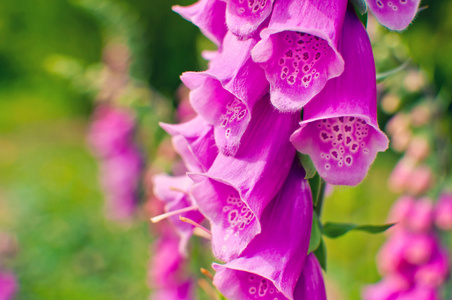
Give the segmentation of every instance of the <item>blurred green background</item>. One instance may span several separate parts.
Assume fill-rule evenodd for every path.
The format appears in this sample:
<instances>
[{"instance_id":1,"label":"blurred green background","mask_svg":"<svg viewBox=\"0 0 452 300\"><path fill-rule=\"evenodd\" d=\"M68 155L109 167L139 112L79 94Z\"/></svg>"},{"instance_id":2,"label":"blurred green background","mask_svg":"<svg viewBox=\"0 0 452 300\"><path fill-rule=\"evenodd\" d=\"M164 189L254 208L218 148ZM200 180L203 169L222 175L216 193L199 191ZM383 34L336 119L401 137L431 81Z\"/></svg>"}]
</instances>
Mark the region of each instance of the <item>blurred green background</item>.
<instances>
[{"instance_id":1,"label":"blurred green background","mask_svg":"<svg viewBox=\"0 0 452 300\"><path fill-rule=\"evenodd\" d=\"M86 145L86 131L90 120L102 56L102 47L112 38L122 38L131 47L133 60L131 75L142 84L151 87L154 94L165 100L169 111L175 107L175 92L180 83L179 75L186 70L201 70L206 67L200 56L200 50L212 47L195 27L170 10L173 4L189 5L194 0L132 0L126 1L104 0L22 0L0 2L0 230L15 235L18 243L17 256L3 259L3 266L17 273L20 287L17 299L144 299L149 295L146 276L151 240L148 222L143 213L129 224L120 224L106 220L103 213L103 199L97 181L97 166ZM433 94L440 92L449 100L452 86L452 2L436 0L421 3L430 6L419 14L414 24L402 33L389 33L379 27L380 36L374 50L379 72L398 65L407 57L411 57L413 66L419 65L425 73ZM325 203L323 221L384 224L388 209L397 196L387 190L387 177L400 156L390 150L379 156L364 184L354 188L337 187ZM358 299L362 286L380 280L375 265L375 255L384 240L384 235L370 236L360 233L352 233L338 240L327 240L328 258L328 280L337 299ZM170 114L157 112L152 105L152 99L143 99L139 103L144 120L140 136L148 157L155 154L152 141L161 139L162 133L157 127L157 120L171 121ZM402 96L402 105L409 106L413 96ZM379 123L383 126L391 115L383 112Z\"/></svg>"}]
</instances>

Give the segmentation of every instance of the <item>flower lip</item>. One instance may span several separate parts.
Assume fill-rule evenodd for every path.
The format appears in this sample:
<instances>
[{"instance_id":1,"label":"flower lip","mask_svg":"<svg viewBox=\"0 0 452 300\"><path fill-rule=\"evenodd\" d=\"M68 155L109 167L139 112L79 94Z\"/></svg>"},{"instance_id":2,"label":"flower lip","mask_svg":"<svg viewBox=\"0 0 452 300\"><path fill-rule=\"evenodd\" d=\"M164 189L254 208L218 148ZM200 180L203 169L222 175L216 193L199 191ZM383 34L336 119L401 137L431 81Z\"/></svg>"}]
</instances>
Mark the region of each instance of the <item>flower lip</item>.
<instances>
[{"instance_id":1,"label":"flower lip","mask_svg":"<svg viewBox=\"0 0 452 300\"><path fill-rule=\"evenodd\" d=\"M222 261L229 261L237 257L246 247L253 237L261 232L261 227L260 223L257 219L256 214L246 201L240 190L235 187L229 182L218 177L210 176L207 174L190 172L186 174L195 182L193 190L194 199L203 215L210 221L212 234L212 246L215 256ZM214 200L211 198L216 196L218 198Z\"/></svg>"},{"instance_id":2,"label":"flower lip","mask_svg":"<svg viewBox=\"0 0 452 300\"><path fill-rule=\"evenodd\" d=\"M384 26L392 30L402 31L402 30L406 29L411 22L414 18L418 10L420 0L390 0L392 1L384 0L366 0L370 10L374 15L378 21Z\"/></svg>"},{"instance_id":3,"label":"flower lip","mask_svg":"<svg viewBox=\"0 0 452 300\"><path fill-rule=\"evenodd\" d=\"M222 270L221 274L217 272L213 283L228 297L234 295L235 299L247 299L246 295L255 293L250 291L250 282L241 275L248 273L253 273L274 284L275 288L281 292L285 298L293 299L293 292L304 265L308 248L312 222L312 200L309 185L304 178L305 172L297 161L295 160L284 184L277 195L266 207L261 217L262 232L249 243L244 251L236 258L223 265L213 265L218 270ZM258 291L264 296L271 287L264 281ZM239 285L230 283L235 280ZM237 294L229 289L236 289Z\"/></svg>"},{"instance_id":4,"label":"flower lip","mask_svg":"<svg viewBox=\"0 0 452 300\"><path fill-rule=\"evenodd\" d=\"M241 39L248 39L256 33L271 13L274 0L257 0L259 1L251 0L242 1L232 0L222 0L227 3L226 14L226 22L230 31Z\"/></svg>"},{"instance_id":5,"label":"flower lip","mask_svg":"<svg viewBox=\"0 0 452 300\"><path fill-rule=\"evenodd\" d=\"M199 27L202 33L218 46L221 45L223 38L227 31L225 16L226 4L221 1L201 0L189 6L182 7L178 5L172 6L172 10Z\"/></svg>"}]
</instances>

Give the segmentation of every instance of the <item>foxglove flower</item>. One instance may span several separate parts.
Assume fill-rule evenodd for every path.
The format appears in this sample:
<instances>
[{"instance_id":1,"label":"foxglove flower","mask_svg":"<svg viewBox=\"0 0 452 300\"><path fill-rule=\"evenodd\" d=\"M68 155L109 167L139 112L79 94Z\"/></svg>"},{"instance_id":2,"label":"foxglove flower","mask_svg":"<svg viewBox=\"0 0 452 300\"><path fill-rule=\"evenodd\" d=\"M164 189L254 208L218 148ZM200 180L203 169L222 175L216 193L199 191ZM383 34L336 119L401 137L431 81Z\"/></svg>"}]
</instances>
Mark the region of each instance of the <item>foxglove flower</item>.
<instances>
[{"instance_id":1,"label":"foxglove flower","mask_svg":"<svg viewBox=\"0 0 452 300\"><path fill-rule=\"evenodd\" d=\"M180 277L178 274L182 267L184 258L178 250L179 246L179 238L172 233L168 228L166 232L162 232L162 236L155 242L153 249L153 255L149 271L150 285L154 287L163 287L167 285L176 285Z\"/></svg>"},{"instance_id":2,"label":"foxglove flower","mask_svg":"<svg viewBox=\"0 0 452 300\"><path fill-rule=\"evenodd\" d=\"M165 202L165 212L168 213L174 212L177 214L169 216L169 219L175 228L180 237L179 251L184 254L188 254L186 250L188 241L192 234L194 229L193 225L183 222L179 218L180 216L185 217L197 223L203 222L204 218L202 214L200 214L189 193L189 191L193 183L191 179L184 175L184 176L173 177L165 174L154 176L154 193L161 201Z\"/></svg>"},{"instance_id":3,"label":"foxglove flower","mask_svg":"<svg viewBox=\"0 0 452 300\"><path fill-rule=\"evenodd\" d=\"M188 175L196 182L193 186L192 193L201 212L211 223L213 251L216 257L224 261L229 261L239 255L253 238L257 234L261 231L260 218L266 206L276 195L283 184L295 155L295 150L289 141L289 135L297 126L298 115L282 114L274 110L269 103L268 95L258 102L253 110L253 115L236 156L227 156L220 153L207 173Z\"/></svg>"},{"instance_id":4,"label":"foxglove flower","mask_svg":"<svg viewBox=\"0 0 452 300\"><path fill-rule=\"evenodd\" d=\"M330 80L322 92L306 105L303 111L303 121L300 123L301 127L291 136L291 140L297 150L310 156L321 177L331 184L350 185L357 185L365 176L378 151L384 151L388 145L388 139L378 127L376 116L376 74L370 41L364 28L355 13L353 7L349 6L347 10L341 41L341 52L346 64L344 72L340 77Z\"/></svg>"},{"instance_id":5,"label":"foxglove flower","mask_svg":"<svg viewBox=\"0 0 452 300\"><path fill-rule=\"evenodd\" d=\"M183 270L184 257L180 253L178 249L180 244L179 239L168 231L163 233L163 235L156 243L155 252L150 266L149 275L149 285L154 289L150 300L159 300L163 299L168 300L187 300L194 299L192 295L193 283L184 279Z\"/></svg>"},{"instance_id":6,"label":"foxglove flower","mask_svg":"<svg viewBox=\"0 0 452 300\"><path fill-rule=\"evenodd\" d=\"M378 21L383 25L392 30L403 30L411 23L415 16L418 10L420 0L366 0L367 3L370 10L375 16Z\"/></svg>"},{"instance_id":7,"label":"foxglove flower","mask_svg":"<svg viewBox=\"0 0 452 300\"><path fill-rule=\"evenodd\" d=\"M256 40L252 39L241 41L228 31L220 52L210 61L210 67L207 71L198 73L192 72L184 73L181 79L187 87L191 88L190 100L195 111L206 119L208 123L214 126L215 141L220 151L227 155L235 155L241 142L241 138L249 123L254 105L259 100L268 92L268 85L263 70L252 61L250 54L252 47L256 44Z\"/></svg>"},{"instance_id":8,"label":"foxglove flower","mask_svg":"<svg viewBox=\"0 0 452 300\"><path fill-rule=\"evenodd\" d=\"M298 111L322 90L328 80L340 75L344 69L344 62L337 48L342 28L347 2L346 0L327 1L321 0L301 1L297 0L275 1L272 15L270 19L268 27L261 31L262 40L258 43L252 51L253 60L262 66L270 85L271 100L274 106L281 111L290 112Z\"/></svg>"},{"instance_id":9,"label":"foxglove flower","mask_svg":"<svg viewBox=\"0 0 452 300\"><path fill-rule=\"evenodd\" d=\"M225 15L226 5L224 2L216 0L200 0L194 4L186 7L177 6L173 6L173 10L180 15L200 28L201 32L219 47L227 31L227 28L225 24Z\"/></svg>"},{"instance_id":10,"label":"foxglove flower","mask_svg":"<svg viewBox=\"0 0 452 300\"><path fill-rule=\"evenodd\" d=\"M190 121L180 124L170 124L160 123L160 126L172 136L173 147L181 157L188 171L193 172L205 172L210 168L218 153L213 134L213 129L200 115Z\"/></svg>"},{"instance_id":11,"label":"foxglove flower","mask_svg":"<svg viewBox=\"0 0 452 300\"><path fill-rule=\"evenodd\" d=\"M213 264L213 267L217 272L214 278L214 283L225 296L231 299L242 300L255 298L266 299L301 299L294 296L294 290L303 268L303 265L307 265L307 273L302 276L302 285L308 289L313 288L319 278L312 261L308 260L305 264L306 254L308 249L312 223L312 202L310 188L304 177L304 171L298 163L294 163L285 183L277 197L267 206L262 216L262 232L253 239L239 257L223 265Z\"/></svg>"},{"instance_id":12,"label":"foxglove flower","mask_svg":"<svg viewBox=\"0 0 452 300\"><path fill-rule=\"evenodd\" d=\"M268 18L272 11L273 4L275 0L222 0L227 3L226 16L226 22L229 30L240 38L242 39L246 39L252 36L263 22Z\"/></svg>"},{"instance_id":13,"label":"foxglove flower","mask_svg":"<svg viewBox=\"0 0 452 300\"><path fill-rule=\"evenodd\" d=\"M130 218L133 214L137 206L138 200L137 190L140 176L143 165L140 152L131 145L130 148L122 151L112 156L100 161L100 181L104 192L105 198L106 213L107 217L118 220Z\"/></svg>"}]
</instances>

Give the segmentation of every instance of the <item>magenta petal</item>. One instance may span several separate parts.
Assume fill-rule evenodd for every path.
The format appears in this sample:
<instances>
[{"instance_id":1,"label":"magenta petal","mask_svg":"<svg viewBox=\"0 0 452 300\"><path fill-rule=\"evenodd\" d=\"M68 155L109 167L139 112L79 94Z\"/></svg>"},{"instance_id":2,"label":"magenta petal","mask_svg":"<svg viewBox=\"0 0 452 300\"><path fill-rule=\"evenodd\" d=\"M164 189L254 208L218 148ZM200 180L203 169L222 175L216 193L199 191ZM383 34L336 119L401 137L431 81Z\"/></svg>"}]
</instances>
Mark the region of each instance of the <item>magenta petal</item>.
<instances>
[{"instance_id":1,"label":"magenta petal","mask_svg":"<svg viewBox=\"0 0 452 300\"><path fill-rule=\"evenodd\" d=\"M437 253L433 256L429 262L422 266L417 270L415 274L415 278L416 282L429 287L433 289L438 288L445 282L450 272L449 267L449 259L447 251L441 250L443 249L438 249Z\"/></svg>"},{"instance_id":2,"label":"magenta petal","mask_svg":"<svg viewBox=\"0 0 452 300\"><path fill-rule=\"evenodd\" d=\"M224 265L212 264L217 273L214 278L214 283L223 294L230 299L251 299L258 295L260 299L300 299L292 295L298 279L302 271L308 248L312 221L312 200L309 185L304 178L305 172L298 163L294 163L285 183L277 197L267 206L262 216L262 232L254 238L240 256ZM306 278L306 287L311 284L310 279ZM314 275L308 270L306 277ZM309 268L311 263L307 263Z\"/></svg>"},{"instance_id":3,"label":"magenta petal","mask_svg":"<svg viewBox=\"0 0 452 300\"><path fill-rule=\"evenodd\" d=\"M415 16L417 12L420 0L366 0L370 10L375 16L378 21L383 25L392 30L403 30L411 23Z\"/></svg>"},{"instance_id":4,"label":"magenta petal","mask_svg":"<svg viewBox=\"0 0 452 300\"><path fill-rule=\"evenodd\" d=\"M343 34L341 41L341 53L344 58L346 65L344 72L340 77L330 80L323 91L305 107L303 116L304 120L300 123L301 127L291 136L291 140L297 150L310 156L321 177L331 184L356 185L364 178L378 151L384 151L388 145L388 139L378 127L376 116L376 77L373 57L370 42L366 32L356 15L352 7L348 7L344 23Z\"/></svg>"},{"instance_id":5,"label":"magenta petal","mask_svg":"<svg viewBox=\"0 0 452 300\"><path fill-rule=\"evenodd\" d=\"M268 85L263 70L251 60L250 53L251 48L255 45L256 41L252 39L245 41L239 41L233 34L227 33L222 48L218 55L213 58L207 71L198 73L190 72L184 73L181 79L191 90L190 95L190 101L196 112L206 119L208 123L214 126L215 141L220 151L228 155L235 155L244 133L250 120L254 104L268 92Z\"/></svg>"},{"instance_id":6,"label":"magenta petal","mask_svg":"<svg viewBox=\"0 0 452 300\"><path fill-rule=\"evenodd\" d=\"M338 41L343 23L347 1L343 0L330 1L318 0L305 1L293 0L286 1L276 1L273 10L268 27L261 32L262 39L252 51L253 60L263 66L267 78L270 83L271 100L274 106L281 111L292 112L299 110L321 91L329 79L339 76L344 71L344 62L337 49Z\"/></svg>"},{"instance_id":7,"label":"magenta petal","mask_svg":"<svg viewBox=\"0 0 452 300\"><path fill-rule=\"evenodd\" d=\"M299 300L326 300L326 293L323 278L321 267L317 259L313 253L308 255L308 256L304 265L302 274L301 274L296 286L294 293L294 299Z\"/></svg>"},{"instance_id":8,"label":"magenta petal","mask_svg":"<svg viewBox=\"0 0 452 300\"><path fill-rule=\"evenodd\" d=\"M251 121L245 134L240 148L235 157L225 155L220 153L207 173L203 174L191 174L190 177L196 182L193 187L192 192L200 210L211 222L213 252L220 260L229 261L238 256L260 230L260 218L263 211L272 198L274 198L283 184L288 173L295 154L295 150L288 140L290 133L296 126L298 115L282 114L274 110L269 103L269 98L265 97L256 104Z\"/></svg>"},{"instance_id":9,"label":"magenta petal","mask_svg":"<svg viewBox=\"0 0 452 300\"><path fill-rule=\"evenodd\" d=\"M177 236L167 235L163 235L160 239L156 241L153 248L154 252L149 270L150 282L152 288L162 288L169 285L174 285L178 283L180 270L182 269L183 258L179 251L179 239Z\"/></svg>"},{"instance_id":10,"label":"magenta petal","mask_svg":"<svg viewBox=\"0 0 452 300\"><path fill-rule=\"evenodd\" d=\"M272 11L272 8L274 0L223 0L227 3L226 18L226 22L230 31L242 39L246 39L252 36L265 19L269 16Z\"/></svg>"},{"instance_id":11,"label":"magenta petal","mask_svg":"<svg viewBox=\"0 0 452 300\"><path fill-rule=\"evenodd\" d=\"M452 193L448 191L442 193L439 199L435 209L435 223L437 227L445 231L452 230Z\"/></svg>"},{"instance_id":12,"label":"magenta petal","mask_svg":"<svg viewBox=\"0 0 452 300\"><path fill-rule=\"evenodd\" d=\"M18 285L17 280L14 274L10 273L0 272L0 300L13 300L18 288Z\"/></svg>"},{"instance_id":13,"label":"magenta petal","mask_svg":"<svg viewBox=\"0 0 452 300\"><path fill-rule=\"evenodd\" d=\"M179 124L170 124L160 123L160 126L172 136L173 147L183 160L189 172L203 172L209 169L218 153L218 148L216 147L213 135L213 129L202 117L198 116L197 117L185 123Z\"/></svg>"},{"instance_id":14,"label":"magenta petal","mask_svg":"<svg viewBox=\"0 0 452 300\"><path fill-rule=\"evenodd\" d=\"M226 5L224 2L216 0L200 0L194 4L186 7L182 7L177 5L172 7L173 11L181 15L181 16L199 27L202 33L218 46L220 45L227 31L227 28L225 22L225 15Z\"/></svg>"},{"instance_id":15,"label":"magenta petal","mask_svg":"<svg viewBox=\"0 0 452 300\"><path fill-rule=\"evenodd\" d=\"M153 294L149 300L190 300L195 299L193 296L193 291L194 287L192 281L187 281L178 285L168 286L164 288L157 289Z\"/></svg>"},{"instance_id":16,"label":"magenta petal","mask_svg":"<svg viewBox=\"0 0 452 300\"><path fill-rule=\"evenodd\" d=\"M154 180L154 195L165 203L165 212L170 212L190 207L195 205L192 199L189 195L189 190L194 182L186 176L173 177L165 174L155 175ZM197 210L194 210L169 217L169 219L174 226L180 238L179 251L185 255L188 241L193 232L194 226L190 224L180 221L179 216L182 216L190 219L198 223L202 222L204 218L202 214Z\"/></svg>"},{"instance_id":17,"label":"magenta petal","mask_svg":"<svg viewBox=\"0 0 452 300\"><path fill-rule=\"evenodd\" d=\"M397 295L400 295L401 290L399 285L397 281L390 277L388 277L383 280L375 284L365 287L362 294L362 300L394 300L399 299Z\"/></svg>"},{"instance_id":18,"label":"magenta petal","mask_svg":"<svg viewBox=\"0 0 452 300\"><path fill-rule=\"evenodd\" d=\"M438 292L434 289L433 289L426 287L419 286L415 286L410 290L404 293L399 294L399 296L394 299L399 300L439 300L441 299Z\"/></svg>"}]
</instances>

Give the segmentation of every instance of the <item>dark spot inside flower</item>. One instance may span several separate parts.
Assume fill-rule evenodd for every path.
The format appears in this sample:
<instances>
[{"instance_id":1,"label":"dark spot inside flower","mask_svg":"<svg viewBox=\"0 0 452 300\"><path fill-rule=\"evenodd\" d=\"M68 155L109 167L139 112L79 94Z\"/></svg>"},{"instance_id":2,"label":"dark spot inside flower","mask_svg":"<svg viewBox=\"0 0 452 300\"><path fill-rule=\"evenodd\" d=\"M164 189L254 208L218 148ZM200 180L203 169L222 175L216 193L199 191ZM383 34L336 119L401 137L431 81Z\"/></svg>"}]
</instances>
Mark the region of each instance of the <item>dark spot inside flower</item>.
<instances>
[{"instance_id":1,"label":"dark spot inside flower","mask_svg":"<svg viewBox=\"0 0 452 300\"><path fill-rule=\"evenodd\" d=\"M353 151L357 149L358 145L359 144L353 144L351 148L352 148Z\"/></svg>"},{"instance_id":2,"label":"dark spot inside flower","mask_svg":"<svg viewBox=\"0 0 452 300\"><path fill-rule=\"evenodd\" d=\"M338 118L340 122L344 122L344 117L340 117Z\"/></svg>"},{"instance_id":3,"label":"dark spot inside flower","mask_svg":"<svg viewBox=\"0 0 452 300\"><path fill-rule=\"evenodd\" d=\"M308 60L309 59L309 55L308 52L304 52L306 53L303 53L303 58L304 60Z\"/></svg>"},{"instance_id":4,"label":"dark spot inside flower","mask_svg":"<svg viewBox=\"0 0 452 300\"><path fill-rule=\"evenodd\" d=\"M349 137L347 137L346 139L346 143L347 145L353 140Z\"/></svg>"},{"instance_id":5,"label":"dark spot inside flower","mask_svg":"<svg viewBox=\"0 0 452 300\"><path fill-rule=\"evenodd\" d=\"M352 128L351 126L345 125L344 128L345 132L351 132Z\"/></svg>"},{"instance_id":6,"label":"dark spot inside flower","mask_svg":"<svg viewBox=\"0 0 452 300\"><path fill-rule=\"evenodd\" d=\"M305 65L303 69L304 69L305 73L306 72L309 70L309 66L307 65Z\"/></svg>"},{"instance_id":7,"label":"dark spot inside flower","mask_svg":"<svg viewBox=\"0 0 452 300\"><path fill-rule=\"evenodd\" d=\"M288 57L292 57L293 55L293 54L292 50L290 50L286 52L286 56Z\"/></svg>"},{"instance_id":8,"label":"dark spot inside flower","mask_svg":"<svg viewBox=\"0 0 452 300\"><path fill-rule=\"evenodd\" d=\"M346 160L347 163L350 164L351 164L351 157L347 157Z\"/></svg>"},{"instance_id":9,"label":"dark spot inside flower","mask_svg":"<svg viewBox=\"0 0 452 300\"><path fill-rule=\"evenodd\" d=\"M331 153L337 160L338 156L338 152L336 151L332 151Z\"/></svg>"},{"instance_id":10,"label":"dark spot inside flower","mask_svg":"<svg viewBox=\"0 0 452 300\"><path fill-rule=\"evenodd\" d=\"M295 79L293 75L292 75L290 76L289 76L287 80L288 80L289 83L294 83L295 81Z\"/></svg>"},{"instance_id":11,"label":"dark spot inside flower","mask_svg":"<svg viewBox=\"0 0 452 300\"><path fill-rule=\"evenodd\" d=\"M283 65L285 61L284 60L282 57L279 62L280 65Z\"/></svg>"},{"instance_id":12,"label":"dark spot inside flower","mask_svg":"<svg viewBox=\"0 0 452 300\"><path fill-rule=\"evenodd\" d=\"M322 133L321 134L322 138L325 140L329 139L328 138L328 134L324 132Z\"/></svg>"},{"instance_id":13,"label":"dark spot inside flower","mask_svg":"<svg viewBox=\"0 0 452 300\"><path fill-rule=\"evenodd\" d=\"M339 141L343 140L343 134L338 134L337 139L337 141Z\"/></svg>"},{"instance_id":14,"label":"dark spot inside flower","mask_svg":"<svg viewBox=\"0 0 452 300\"><path fill-rule=\"evenodd\" d=\"M317 60L321 57L321 53L319 52L317 52L315 56L316 61Z\"/></svg>"},{"instance_id":15,"label":"dark spot inside flower","mask_svg":"<svg viewBox=\"0 0 452 300\"><path fill-rule=\"evenodd\" d=\"M296 43L301 44L305 43L304 42L303 40L300 40Z\"/></svg>"},{"instance_id":16,"label":"dark spot inside flower","mask_svg":"<svg viewBox=\"0 0 452 300\"><path fill-rule=\"evenodd\" d=\"M340 129L338 125L334 125L336 126L333 126L333 130L336 132L338 132Z\"/></svg>"},{"instance_id":17,"label":"dark spot inside flower","mask_svg":"<svg viewBox=\"0 0 452 300\"><path fill-rule=\"evenodd\" d=\"M356 118L353 117L350 117L349 120L352 121Z\"/></svg>"}]
</instances>

